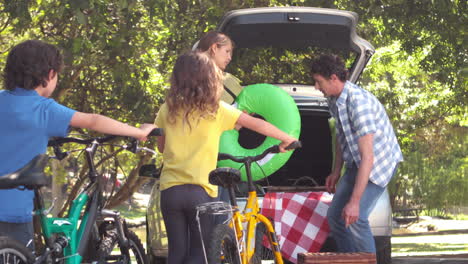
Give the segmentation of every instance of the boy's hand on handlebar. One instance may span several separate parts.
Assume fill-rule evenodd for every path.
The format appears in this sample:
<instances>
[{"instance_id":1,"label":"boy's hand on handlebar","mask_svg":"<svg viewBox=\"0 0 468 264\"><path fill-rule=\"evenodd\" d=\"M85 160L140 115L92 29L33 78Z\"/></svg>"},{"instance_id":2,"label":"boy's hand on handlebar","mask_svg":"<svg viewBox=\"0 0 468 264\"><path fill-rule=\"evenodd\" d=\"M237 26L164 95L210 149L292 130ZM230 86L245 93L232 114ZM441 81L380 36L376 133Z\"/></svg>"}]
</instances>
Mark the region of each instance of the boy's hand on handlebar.
<instances>
[{"instance_id":1,"label":"boy's hand on handlebar","mask_svg":"<svg viewBox=\"0 0 468 264\"><path fill-rule=\"evenodd\" d=\"M292 137L290 137L287 139L282 141L282 142L279 146L280 152L283 153L291 150L293 149L286 149L287 147L293 143L293 142L298 141L298 140Z\"/></svg>"},{"instance_id":2,"label":"boy's hand on handlebar","mask_svg":"<svg viewBox=\"0 0 468 264\"><path fill-rule=\"evenodd\" d=\"M144 123L138 128L142 131L142 135L136 138L141 141L146 141L148 136L152 131L153 129L157 128L154 124Z\"/></svg>"}]
</instances>

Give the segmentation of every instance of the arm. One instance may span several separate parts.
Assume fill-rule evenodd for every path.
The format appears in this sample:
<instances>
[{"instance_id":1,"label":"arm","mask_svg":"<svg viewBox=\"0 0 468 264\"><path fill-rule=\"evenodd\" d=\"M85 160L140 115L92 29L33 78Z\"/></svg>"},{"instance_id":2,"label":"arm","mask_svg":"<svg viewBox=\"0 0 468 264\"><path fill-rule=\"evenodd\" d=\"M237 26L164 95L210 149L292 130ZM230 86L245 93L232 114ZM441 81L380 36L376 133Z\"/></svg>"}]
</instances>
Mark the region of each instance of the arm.
<instances>
[{"instance_id":1,"label":"arm","mask_svg":"<svg viewBox=\"0 0 468 264\"><path fill-rule=\"evenodd\" d=\"M341 175L341 171L343 166L343 161L341 149L341 144L340 146L339 140L336 140L335 148L335 152L334 167L331 173L326 179L326 188L329 193L334 193L336 190L336 184Z\"/></svg>"},{"instance_id":2,"label":"arm","mask_svg":"<svg viewBox=\"0 0 468 264\"><path fill-rule=\"evenodd\" d=\"M266 136L275 138L282 141L280 145L280 151L285 153L285 149L288 145L297 140L279 129L273 125L261 119L253 117L245 113L241 113L235 125L240 125L250 129Z\"/></svg>"},{"instance_id":3,"label":"arm","mask_svg":"<svg viewBox=\"0 0 468 264\"><path fill-rule=\"evenodd\" d=\"M146 136L157 126L150 124L144 124L139 128L134 127L99 114L93 114L78 112L76 112L73 116L69 124L74 127L90 129L101 133L108 134L116 135L129 136L136 138L140 140L146 140Z\"/></svg>"},{"instance_id":4,"label":"arm","mask_svg":"<svg viewBox=\"0 0 468 264\"><path fill-rule=\"evenodd\" d=\"M342 214L346 227L355 222L356 222L359 216L359 208L360 200L368 183L374 160L373 149L373 134L367 134L359 138L358 145L361 157L361 162L359 165L358 171L355 183L351 197L347 204L344 208Z\"/></svg>"}]
</instances>

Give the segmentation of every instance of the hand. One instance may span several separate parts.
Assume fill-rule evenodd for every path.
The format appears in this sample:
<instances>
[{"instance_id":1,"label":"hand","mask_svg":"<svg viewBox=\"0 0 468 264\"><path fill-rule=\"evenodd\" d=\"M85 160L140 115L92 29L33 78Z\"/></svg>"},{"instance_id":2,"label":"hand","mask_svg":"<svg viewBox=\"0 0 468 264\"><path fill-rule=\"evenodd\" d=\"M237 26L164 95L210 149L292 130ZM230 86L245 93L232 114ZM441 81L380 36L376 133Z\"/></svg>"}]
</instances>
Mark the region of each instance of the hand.
<instances>
[{"instance_id":1,"label":"hand","mask_svg":"<svg viewBox=\"0 0 468 264\"><path fill-rule=\"evenodd\" d=\"M333 173L328 176L327 175L326 182L326 188L329 193L335 193L336 189L336 185L340 176L339 173Z\"/></svg>"},{"instance_id":2,"label":"hand","mask_svg":"<svg viewBox=\"0 0 468 264\"><path fill-rule=\"evenodd\" d=\"M287 150L286 151L286 147L287 147L294 142L298 140L298 139L292 137L288 137L287 139L282 141L282 142L279 146L280 152L283 153L291 150L293 149Z\"/></svg>"},{"instance_id":3,"label":"hand","mask_svg":"<svg viewBox=\"0 0 468 264\"><path fill-rule=\"evenodd\" d=\"M345 222L345 226L346 228L350 225L354 223L358 220L359 216L359 202L355 202L349 201L343 209L342 213L342 217Z\"/></svg>"},{"instance_id":4,"label":"hand","mask_svg":"<svg viewBox=\"0 0 468 264\"><path fill-rule=\"evenodd\" d=\"M139 140L142 141L146 141L149 134L153 129L157 128L154 124L144 123L138 128L142 131L141 136L135 137Z\"/></svg>"}]
</instances>

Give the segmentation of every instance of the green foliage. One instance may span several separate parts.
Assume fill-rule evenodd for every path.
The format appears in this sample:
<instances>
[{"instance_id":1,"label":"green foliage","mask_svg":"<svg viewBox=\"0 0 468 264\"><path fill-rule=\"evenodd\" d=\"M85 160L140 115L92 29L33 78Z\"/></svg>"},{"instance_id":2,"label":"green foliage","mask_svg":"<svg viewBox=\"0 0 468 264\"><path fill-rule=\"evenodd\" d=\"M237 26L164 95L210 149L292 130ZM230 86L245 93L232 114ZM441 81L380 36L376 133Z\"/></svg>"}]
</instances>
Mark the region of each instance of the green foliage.
<instances>
[{"instance_id":1,"label":"green foliage","mask_svg":"<svg viewBox=\"0 0 468 264\"><path fill-rule=\"evenodd\" d=\"M467 18L467 1L451 0L430 1L378 0L347 1L341 0L201 0L197 1L179 0L61 0L13 0L0 2L0 68L4 66L6 54L11 47L26 39L37 38L59 46L65 54L66 69L60 74L59 85L54 96L60 102L79 111L99 113L130 123L152 122L159 106L164 99L164 91L176 57L184 51L189 50L203 33L215 28L221 17L230 10L244 8L274 6L306 6L345 9L356 12L360 16L358 33L375 46L377 51L361 79L362 86L372 91L384 104L391 117L404 151L406 160L392 185L392 192L397 202L404 200L433 208L467 201L467 130L468 122L467 63L468 59L466 30ZM228 70L238 76L244 84L259 82L280 82L309 83L308 58L318 50L305 50L298 55L290 52L269 49L261 51L251 50L236 54ZM122 165L126 171L131 170L136 158L130 155Z\"/></svg>"},{"instance_id":2,"label":"green foliage","mask_svg":"<svg viewBox=\"0 0 468 264\"><path fill-rule=\"evenodd\" d=\"M132 122L152 122L161 95L160 88L161 79L150 75L154 73L153 68L154 53L149 52L155 39L152 29L156 26L147 19L148 13L139 1L123 0L115 2L107 1L68 1L64 2L44 0L42 1L14 1L16 9L11 8L12 2L4 7L13 21L22 21L11 25L15 31L31 38L43 39L60 47L64 51L66 67L61 75L59 84L56 90L55 97L67 105L77 110L87 112L104 113L120 120ZM30 2L29 7L19 4ZM17 43L9 42L11 46Z\"/></svg>"},{"instance_id":3,"label":"green foliage","mask_svg":"<svg viewBox=\"0 0 468 264\"><path fill-rule=\"evenodd\" d=\"M400 166L398 175L391 185L392 193L398 206L412 207L418 205L428 209L445 208L450 205L466 205L468 184L466 143L468 139L468 128L452 124L451 120L459 116L457 109L452 106L454 93L450 86L432 78L431 74L419 67L421 61L426 59L427 53L423 50L409 54L401 48L400 42L395 42L388 46L377 49L376 53L362 77L363 86L373 92L386 107L404 151L405 162Z\"/></svg>"},{"instance_id":4,"label":"green foliage","mask_svg":"<svg viewBox=\"0 0 468 264\"><path fill-rule=\"evenodd\" d=\"M426 137L431 139L431 141L417 141L411 145L408 152L405 157L407 161L401 166L400 173L401 177L395 179L393 192L396 196L396 201L404 205L405 201L410 201L412 204L423 205L425 209L440 209L446 214L450 206L467 206L468 196L467 189L468 191L468 159L466 155L466 143L468 139L468 128L456 128L444 129L440 131L436 129L421 131L422 137Z\"/></svg>"},{"instance_id":5,"label":"green foliage","mask_svg":"<svg viewBox=\"0 0 468 264\"><path fill-rule=\"evenodd\" d=\"M466 76L459 73L467 67L468 55L467 49L468 43L465 26L468 22L468 1L448 0L433 1L423 0L406 1L402 0L383 0L381 1L339 1L338 7L357 12L360 16L360 26L363 37L369 40L378 47L390 46L396 39L400 42L401 48L411 56L422 52L424 55L417 65L421 70L426 72L427 77L438 81L443 85L449 87L454 94L448 99L452 105L450 109L466 119L468 97Z\"/></svg>"},{"instance_id":6,"label":"green foliage","mask_svg":"<svg viewBox=\"0 0 468 264\"><path fill-rule=\"evenodd\" d=\"M53 97L65 105L79 111L103 114L124 122L135 124L146 122L153 122L159 105L163 97L162 89L165 78L155 70L155 62L158 54L153 45L157 38L156 34L158 25L148 18L149 12L142 1L128 0L112 1L90 0L76 0L62 1L42 0L34 1L19 0L0 3L0 25L1 63L2 69L7 50L24 39L42 39L61 48L65 58L65 68L59 77L59 83ZM80 187L85 177L82 172L84 161L80 159L74 170L73 177L67 179L71 186ZM135 156L128 159L134 163L123 163L119 169L129 173L140 158ZM107 166L114 169L113 176L117 173L117 163ZM125 179L133 183L135 179ZM74 194L78 189L72 189Z\"/></svg>"},{"instance_id":7,"label":"green foliage","mask_svg":"<svg viewBox=\"0 0 468 264\"><path fill-rule=\"evenodd\" d=\"M456 220L466 220L464 221L468 220L468 215L463 214L459 215L449 216L451 219Z\"/></svg>"}]
</instances>

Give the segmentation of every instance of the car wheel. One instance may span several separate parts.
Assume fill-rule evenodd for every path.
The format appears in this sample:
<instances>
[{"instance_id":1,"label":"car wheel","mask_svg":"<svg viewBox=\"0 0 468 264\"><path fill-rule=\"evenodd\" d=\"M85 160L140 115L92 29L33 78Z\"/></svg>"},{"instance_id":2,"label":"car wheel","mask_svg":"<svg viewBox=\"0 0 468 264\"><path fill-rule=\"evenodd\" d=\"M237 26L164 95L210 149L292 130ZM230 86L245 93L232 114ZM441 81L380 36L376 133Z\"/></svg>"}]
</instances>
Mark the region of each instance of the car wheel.
<instances>
[{"instance_id":1,"label":"car wheel","mask_svg":"<svg viewBox=\"0 0 468 264\"><path fill-rule=\"evenodd\" d=\"M390 264L392 263L391 258L391 237L389 236L377 236L373 238L375 238L376 248L376 252L377 264Z\"/></svg>"},{"instance_id":2,"label":"car wheel","mask_svg":"<svg viewBox=\"0 0 468 264\"><path fill-rule=\"evenodd\" d=\"M150 264L166 264L167 262L167 258L154 255L151 250L151 245L149 242L150 235L148 229L148 217L146 214L146 232L147 242L146 246L147 252L148 260Z\"/></svg>"}]
</instances>

